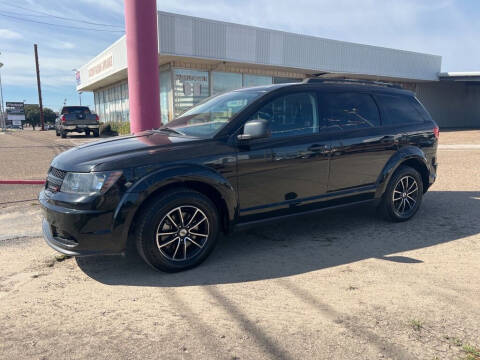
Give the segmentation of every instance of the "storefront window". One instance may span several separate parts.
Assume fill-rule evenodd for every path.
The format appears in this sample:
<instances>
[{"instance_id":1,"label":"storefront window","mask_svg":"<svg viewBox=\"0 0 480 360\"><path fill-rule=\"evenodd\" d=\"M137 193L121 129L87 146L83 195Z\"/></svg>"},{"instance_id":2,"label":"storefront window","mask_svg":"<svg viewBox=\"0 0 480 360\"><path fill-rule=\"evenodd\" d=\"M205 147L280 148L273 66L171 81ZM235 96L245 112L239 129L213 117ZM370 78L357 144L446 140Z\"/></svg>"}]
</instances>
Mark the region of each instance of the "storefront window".
<instances>
[{"instance_id":1,"label":"storefront window","mask_svg":"<svg viewBox=\"0 0 480 360\"><path fill-rule=\"evenodd\" d=\"M268 85L272 84L272 77L266 76L253 75L245 74L244 76L244 80L243 87L251 87L255 86Z\"/></svg>"},{"instance_id":2,"label":"storefront window","mask_svg":"<svg viewBox=\"0 0 480 360\"><path fill-rule=\"evenodd\" d=\"M174 110L175 116L178 116L193 106L209 96L209 85L208 72L204 71L191 70L187 69L174 69L174 82L175 86L174 90L175 102L175 108Z\"/></svg>"},{"instance_id":3,"label":"storefront window","mask_svg":"<svg viewBox=\"0 0 480 360\"><path fill-rule=\"evenodd\" d=\"M212 95L214 95L241 88L242 86L242 74L238 73L216 72L212 72Z\"/></svg>"},{"instance_id":4,"label":"storefront window","mask_svg":"<svg viewBox=\"0 0 480 360\"><path fill-rule=\"evenodd\" d=\"M95 102L95 110L102 122L123 121L128 121L129 117L128 90L128 86L126 82L122 82L113 86L94 92Z\"/></svg>"},{"instance_id":5,"label":"storefront window","mask_svg":"<svg viewBox=\"0 0 480 360\"><path fill-rule=\"evenodd\" d=\"M162 124L165 124L173 120L173 98L171 82L171 71L166 71L160 72L160 98L161 120Z\"/></svg>"}]
</instances>

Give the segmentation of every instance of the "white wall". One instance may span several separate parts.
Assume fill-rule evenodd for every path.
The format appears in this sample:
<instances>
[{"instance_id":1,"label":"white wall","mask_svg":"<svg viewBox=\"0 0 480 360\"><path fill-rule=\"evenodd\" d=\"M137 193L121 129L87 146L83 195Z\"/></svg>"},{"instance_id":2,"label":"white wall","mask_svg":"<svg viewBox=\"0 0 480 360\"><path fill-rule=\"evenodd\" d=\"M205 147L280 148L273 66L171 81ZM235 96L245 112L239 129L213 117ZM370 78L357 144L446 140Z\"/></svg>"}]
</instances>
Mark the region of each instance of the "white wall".
<instances>
[{"instance_id":1,"label":"white wall","mask_svg":"<svg viewBox=\"0 0 480 360\"><path fill-rule=\"evenodd\" d=\"M163 12L158 12L159 48L160 55L169 55L220 60L225 61L261 64L319 71L335 72L423 80L437 80L441 65L441 57L439 56L385 48L345 42L253 27Z\"/></svg>"}]
</instances>

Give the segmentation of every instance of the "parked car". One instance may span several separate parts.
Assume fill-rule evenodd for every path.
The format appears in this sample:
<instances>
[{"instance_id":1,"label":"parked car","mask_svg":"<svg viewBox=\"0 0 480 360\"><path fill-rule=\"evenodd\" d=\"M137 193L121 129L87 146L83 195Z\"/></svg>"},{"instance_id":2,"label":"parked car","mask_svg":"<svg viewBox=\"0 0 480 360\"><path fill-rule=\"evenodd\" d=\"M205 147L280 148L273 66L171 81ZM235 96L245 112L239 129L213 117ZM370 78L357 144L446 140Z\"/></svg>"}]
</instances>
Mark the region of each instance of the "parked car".
<instances>
[{"instance_id":1,"label":"parked car","mask_svg":"<svg viewBox=\"0 0 480 360\"><path fill-rule=\"evenodd\" d=\"M87 137L92 133L95 137L99 137L99 118L97 114L92 113L88 107L84 106L64 106L59 116L55 121L56 135L66 138L68 132L75 132L84 133Z\"/></svg>"},{"instance_id":2,"label":"parked car","mask_svg":"<svg viewBox=\"0 0 480 360\"><path fill-rule=\"evenodd\" d=\"M44 212L43 231L47 243L59 252L75 256L125 252L131 240L145 261L154 268L169 272L184 270L198 265L209 255L216 244L220 231L227 234L235 228L254 223L354 204L370 202L387 218L399 222L412 218L419 208L424 194L436 178L439 128L412 92L384 84L347 81L309 79L303 83L275 85L237 90L214 97L194 107L164 127L124 137L84 145L58 155L51 163L45 188L39 198Z\"/></svg>"}]
</instances>

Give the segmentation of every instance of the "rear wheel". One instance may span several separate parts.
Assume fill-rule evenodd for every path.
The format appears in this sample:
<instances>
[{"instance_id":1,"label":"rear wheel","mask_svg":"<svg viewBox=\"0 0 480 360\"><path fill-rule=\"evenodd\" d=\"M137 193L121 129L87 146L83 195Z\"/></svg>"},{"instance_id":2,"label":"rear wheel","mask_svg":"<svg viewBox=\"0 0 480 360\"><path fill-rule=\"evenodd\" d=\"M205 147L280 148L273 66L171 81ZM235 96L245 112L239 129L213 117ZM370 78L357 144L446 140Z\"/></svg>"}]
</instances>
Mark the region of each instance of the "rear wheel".
<instances>
[{"instance_id":1,"label":"rear wheel","mask_svg":"<svg viewBox=\"0 0 480 360\"><path fill-rule=\"evenodd\" d=\"M88 137L90 136L90 131L88 130L85 131L85 136Z\"/></svg>"},{"instance_id":2,"label":"rear wheel","mask_svg":"<svg viewBox=\"0 0 480 360\"><path fill-rule=\"evenodd\" d=\"M404 221L408 220L414 216L418 210L421 204L423 196L423 185L422 178L418 171L408 166L401 166L394 174L391 179L383 196L380 206L380 210L385 218L398 222Z\"/></svg>"},{"instance_id":3,"label":"rear wheel","mask_svg":"<svg viewBox=\"0 0 480 360\"><path fill-rule=\"evenodd\" d=\"M60 134L61 134L61 138L66 138L66 133L63 129Z\"/></svg>"},{"instance_id":4,"label":"rear wheel","mask_svg":"<svg viewBox=\"0 0 480 360\"><path fill-rule=\"evenodd\" d=\"M185 270L196 266L206 259L216 245L219 229L218 211L210 199L198 192L188 189L177 189L163 194L160 198L143 211L135 232L135 238L138 252L145 262L156 269L168 272L175 272Z\"/></svg>"},{"instance_id":5,"label":"rear wheel","mask_svg":"<svg viewBox=\"0 0 480 360\"><path fill-rule=\"evenodd\" d=\"M56 136L60 136L59 132L58 131L58 130L55 131L56 135Z\"/></svg>"},{"instance_id":6,"label":"rear wheel","mask_svg":"<svg viewBox=\"0 0 480 360\"><path fill-rule=\"evenodd\" d=\"M94 137L99 137L99 130L97 129L98 130L93 130L93 133Z\"/></svg>"}]
</instances>

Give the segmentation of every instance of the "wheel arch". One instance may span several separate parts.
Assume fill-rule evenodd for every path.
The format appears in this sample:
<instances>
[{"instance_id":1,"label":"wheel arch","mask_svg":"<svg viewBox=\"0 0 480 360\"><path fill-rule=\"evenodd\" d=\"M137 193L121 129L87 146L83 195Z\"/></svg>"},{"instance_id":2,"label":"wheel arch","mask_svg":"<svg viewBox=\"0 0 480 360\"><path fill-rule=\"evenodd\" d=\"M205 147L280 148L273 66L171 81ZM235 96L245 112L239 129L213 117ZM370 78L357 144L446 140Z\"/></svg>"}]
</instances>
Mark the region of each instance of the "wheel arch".
<instances>
[{"instance_id":1,"label":"wheel arch","mask_svg":"<svg viewBox=\"0 0 480 360\"><path fill-rule=\"evenodd\" d=\"M214 203L218 210L221 221L221 230L224 232L229 232L237 211L237 206L236 193L233 187L223 176L211 169L192 165L184 167L181 166L168 169L164 169L148 175L137 181L130 191L124 195L114 214L114 227L123 225L126 245L131 234L135 229L135 225L139 217L146 208L160 197L167 191L179 188L185 188L197 191L206 196Z\"/></svg>"},{"instance_id":2,"label":"wheel arch","mask_svg":"<svg viewBox=\"0 0 480 360\"><path fill-rule=\"evenodd\" d=\"M427 164L427 159L422 150L416 147L410 146L401 149L391 157L383 169L377 181L377 189L375 197L378 199L382 197L392 176L399 167L403 165L410 166L419 172L422 178L423 186L423 190L424 194L428 190L429 184L429 175L430 173Z\"/></svg>"}]
</instances>

